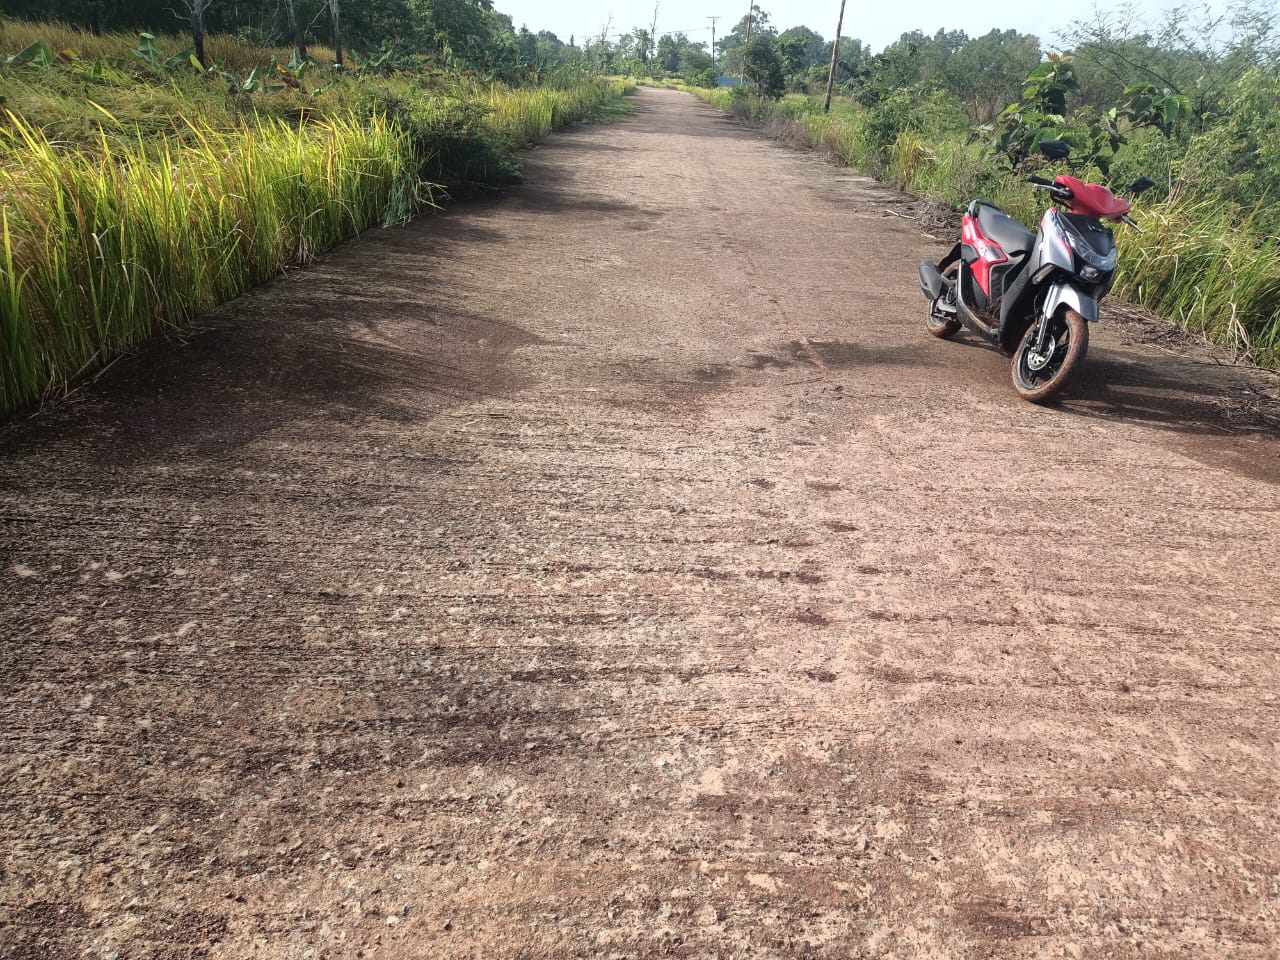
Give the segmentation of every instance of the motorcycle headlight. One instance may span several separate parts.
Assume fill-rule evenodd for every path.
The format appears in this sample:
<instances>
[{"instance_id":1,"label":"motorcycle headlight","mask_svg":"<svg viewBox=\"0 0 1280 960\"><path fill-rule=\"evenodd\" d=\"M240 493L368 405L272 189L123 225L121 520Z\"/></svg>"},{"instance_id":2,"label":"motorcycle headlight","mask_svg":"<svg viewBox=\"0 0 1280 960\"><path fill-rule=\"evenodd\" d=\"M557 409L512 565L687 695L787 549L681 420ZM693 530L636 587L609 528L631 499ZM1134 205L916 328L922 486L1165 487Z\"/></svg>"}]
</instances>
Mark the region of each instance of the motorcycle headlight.
<instances>
[{"instance_id":1,"label":"motorcycle headlight","mask_svg":"<svg viewBox=\"0 0 1280 960\"><path fill-rule=\"evenodd\" d=\"M1102 272L1092 266L1084 266L1080 269L1079 274L1083 280L1092 281L1098 279L1101 275Z\"/></svg>"},{"instance_id":2,"label":"motorcycle headlight","mask_svg":"<svg viewBox=\"0 0 1280 960\"><path fill-rule=\"evenodd\" d=\"M1063 233L1072 251L1088 266L1081 271L1081 275L1086 279L1094 279L1103 272L1113 271L1116 267L1117 255L1115 248L1105 255L1100 255L1083 236L1078 233L1074 226L1063 218ZM1093 276L1087 275L1083 270L1093 268L1094 272Z\"/></svg>"}]
</instances>

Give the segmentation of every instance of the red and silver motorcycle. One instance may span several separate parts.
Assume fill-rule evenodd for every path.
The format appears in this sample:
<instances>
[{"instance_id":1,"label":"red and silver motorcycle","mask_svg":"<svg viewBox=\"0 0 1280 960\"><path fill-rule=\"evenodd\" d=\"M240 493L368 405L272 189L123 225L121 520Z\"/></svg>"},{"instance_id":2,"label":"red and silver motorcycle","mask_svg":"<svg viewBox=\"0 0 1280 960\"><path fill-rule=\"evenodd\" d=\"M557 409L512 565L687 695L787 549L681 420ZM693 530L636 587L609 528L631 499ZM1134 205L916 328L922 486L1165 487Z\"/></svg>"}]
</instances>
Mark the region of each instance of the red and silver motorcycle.
<instances>
[{"instance_id":1,"label":"red and silver motorcycle","mask_svg":"<svg viewBox=\"0 0 1280 960\"><path fill-rule=\"evenodd\" d=\"M1035 234L994 205L975 199L963 217L960 242L938 263L923 261L919 271L920 286L930 302L926 326L933 335L948 339L964 326L1013 355L1012 378L1016 391L1026 400L1041 404L1057 396L1083 361L1088 345L1088 323L1098 321L1100 300L1110 291L1116 274L1117 250L1112 230L1103 223L1122 222L1135 227L1129 202L1106 187L1063 174L1050 181L1033 175L1027 180L1066 210L1052 206L1046 211ZM1039 147L1051 159L1066 160L1071 149L1063 141L1043 141ZM1127 189L1133 197L1155 184L1144 176Z\"/></svg>"}]
</instances>

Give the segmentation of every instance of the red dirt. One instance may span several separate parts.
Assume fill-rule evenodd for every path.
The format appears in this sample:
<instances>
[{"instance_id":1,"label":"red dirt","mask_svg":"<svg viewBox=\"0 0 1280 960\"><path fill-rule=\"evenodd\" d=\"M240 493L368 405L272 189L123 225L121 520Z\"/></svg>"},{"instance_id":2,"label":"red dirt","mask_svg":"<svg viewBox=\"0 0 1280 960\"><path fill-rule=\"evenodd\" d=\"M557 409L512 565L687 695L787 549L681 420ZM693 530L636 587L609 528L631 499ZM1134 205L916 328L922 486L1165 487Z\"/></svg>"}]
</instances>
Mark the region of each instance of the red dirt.
<instances>
[{"instance_id":1,"label":"red dirt","mask_svg":"<svg viewBox=\"0 0 1280 960\"><path fill-rule=\"evenodd\" d=\"M1141 327L1099 325L1082 380L1059 409L1036 409L1013 395L1006 359L972 341L928 337L914 264L938 248L913 230L900 195L756 137L683 94L646 90L636 120L564 135L530 156L528 183L505 198L374 234L220 311L184 346L162 344L118 365L90 391L0 435L0 956L19 958L682 957L1275 957L1280 936L1280 594L1280 439L1253 407L1242 373L1154 347Z\"/></svg>"}]
</instances>

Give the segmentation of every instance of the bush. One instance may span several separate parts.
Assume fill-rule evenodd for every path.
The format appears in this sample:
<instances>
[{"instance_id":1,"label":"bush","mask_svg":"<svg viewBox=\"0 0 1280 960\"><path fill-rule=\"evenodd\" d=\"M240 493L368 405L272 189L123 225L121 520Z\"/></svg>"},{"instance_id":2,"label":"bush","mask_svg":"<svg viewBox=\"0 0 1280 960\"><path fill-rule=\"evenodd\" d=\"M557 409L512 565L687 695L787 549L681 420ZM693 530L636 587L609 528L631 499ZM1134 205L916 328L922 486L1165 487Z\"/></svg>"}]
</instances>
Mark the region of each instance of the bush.
<instances>
[{"instance_id":1,"label":"bush","mask_svg":"<svg viewBox=\"0 0 1280 960\"><path fill-rule=\"evenodd\" d=\"M419 174L422 179L455 189L477 184L495 185L516 182L520 174L509 149L501 142L488 123L490 112L483 103L446 96L424 96L412 89L402 94L383 87L366 94L360 102L359 113L368 118L381 117L406 133L421 164Z\"/></svg>"},{"instance_id":2,"label":"bush","mask_svg":"<svg viewBox=\"0 0 1280 960\"><path fill-rule=\"evenodd\" d=\"M708 68L695 75L692 79L693 85L705 88L714 88L718 86L718 77L716 72L713 68Z\"/></svg>"},{"instance_id":3,"label":"bush","mask_svg":"<svg viewBox=\"0 0 1280 960\"><path fill-rule=\"evenodd\" d=\"M785 92L785 82L780 59L774 47L773 40L767 36L758 35L748 43L743 55L743 76L758 95L771 99L779 99Z\"/></svg>"},{"instance_id":4,"label":"bush","mask_svg":"<svg viewBox=\"0 0 1280 960\"><path fill-rule=\"evenodd\" d=\"M906 91L898 91L885 100L868 109L863 130L869 146L882 165L887 162L890 149L897 143L900 136L906 132L918 133L923 130L923 120L916 107L915 99Z\"/></svg>"}]
</instances>

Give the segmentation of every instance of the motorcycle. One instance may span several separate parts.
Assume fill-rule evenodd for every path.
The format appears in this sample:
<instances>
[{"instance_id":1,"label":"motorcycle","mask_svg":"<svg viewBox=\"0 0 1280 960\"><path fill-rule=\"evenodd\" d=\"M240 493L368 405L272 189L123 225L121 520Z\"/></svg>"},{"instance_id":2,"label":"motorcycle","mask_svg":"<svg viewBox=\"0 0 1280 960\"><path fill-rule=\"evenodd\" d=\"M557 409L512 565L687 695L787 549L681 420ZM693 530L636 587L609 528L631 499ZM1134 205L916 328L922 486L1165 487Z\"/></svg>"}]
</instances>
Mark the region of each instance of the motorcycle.
<instances>
[{"instance_id":1,"label":"motorcycle","mask_svg":"<svg viewBox=\"0 0 1280 960\"><path fill-rule=\"evenodd\" d=\"M933 335L945 340L965 326L1012 356L1012 380L1019 395L1032 403L1046 403L1058 395L1081 365L1088 347L1089 323L1098 321L1100 300L1111 290L1117 268L1117 250L1112 230L1103 223L1124 223L1137 229L1130 202L1105 186L1084 182L1074 176L1060 175L1052 181L1032 175L1026 180L1048 194L1051 201L1035 234L995 205L975 199L963 216L960 241L939 263L921 262L918 281L930 303L926 326ZM1052 160L1068 160L1071 148L1063 141L1041 141L1040 150ZM1143 176L1126 189L1133 198L1156 184Z\"/></svg>"}]
</instances>

